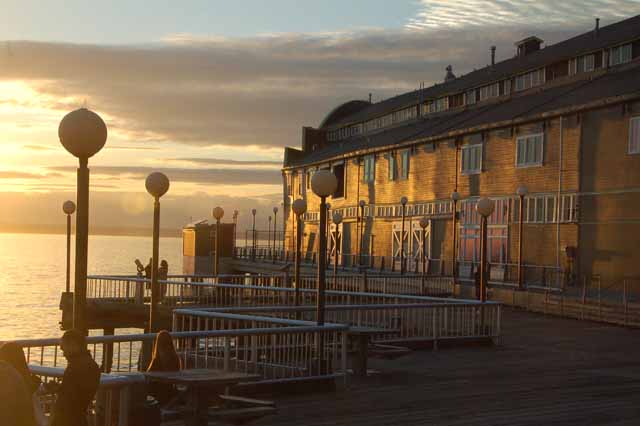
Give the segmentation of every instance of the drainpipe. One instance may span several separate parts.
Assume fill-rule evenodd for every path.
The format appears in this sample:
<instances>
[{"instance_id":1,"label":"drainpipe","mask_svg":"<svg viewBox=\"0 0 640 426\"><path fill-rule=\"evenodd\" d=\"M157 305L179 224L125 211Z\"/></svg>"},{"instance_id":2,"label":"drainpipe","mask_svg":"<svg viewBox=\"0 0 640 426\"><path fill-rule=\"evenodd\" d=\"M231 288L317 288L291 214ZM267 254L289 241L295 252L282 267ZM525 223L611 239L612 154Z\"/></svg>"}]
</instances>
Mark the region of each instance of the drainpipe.
<instances>
[{"instance_id":1,"label":"drainpipe","mask_svg":"<svg viewBox=\"0 0 640 426\"><path fill-rule=\"evenodd\" d=\"M560 208L561 202L562 181L562 177L563 147L563 116L560 116L560 124L559 129L560 133L559 144L559 157L558 174L559 172L558 181L558 191L556 205L556 225L557 223L556 236L557 243L556 252L556 267L560 269L560 216L561 212Z\"/></svg>"}]
</instances>

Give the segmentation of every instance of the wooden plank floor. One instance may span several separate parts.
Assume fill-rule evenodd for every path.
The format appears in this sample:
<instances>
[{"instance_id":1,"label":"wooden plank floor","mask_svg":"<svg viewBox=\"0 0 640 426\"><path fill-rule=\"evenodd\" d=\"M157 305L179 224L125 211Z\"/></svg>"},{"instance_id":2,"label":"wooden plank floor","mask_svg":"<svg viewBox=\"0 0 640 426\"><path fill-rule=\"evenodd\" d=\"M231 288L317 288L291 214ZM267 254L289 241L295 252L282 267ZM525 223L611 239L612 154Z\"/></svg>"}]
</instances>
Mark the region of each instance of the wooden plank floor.
<instances>
[{"instance_id":1,"label":"wooden plank floor","mask_svg":"<svg viewBox=\"0 0 640 426\"><path fill-rule=\"evenodd\" d=\"M291 396L274 395L279 413L251 424L258 425L571 425L640 425L640 330L540 315L504 308L503 339L499 346L457 348L415 352L394 361L372 361L369 365L380 373L352 382L350 388L332 393L303 394Z\"/></svg>"}]
</instances>

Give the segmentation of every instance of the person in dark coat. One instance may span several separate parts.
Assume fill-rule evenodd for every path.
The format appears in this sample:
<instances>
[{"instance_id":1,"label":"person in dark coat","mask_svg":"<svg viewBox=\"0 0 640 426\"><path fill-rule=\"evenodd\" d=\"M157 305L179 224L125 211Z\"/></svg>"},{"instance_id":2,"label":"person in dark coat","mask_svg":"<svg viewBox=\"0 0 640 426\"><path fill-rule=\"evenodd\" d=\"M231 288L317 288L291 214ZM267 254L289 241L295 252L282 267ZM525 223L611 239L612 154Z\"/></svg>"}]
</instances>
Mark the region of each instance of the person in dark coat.
<instances>
[{"instance_id":1,"label":"person in dark coat","mask_svg":"<svg viewBox=\"0 0 640 426\"><path fill-rule=\"evenodd\" d=\"M10 364L4 361L0 361L0 425L5 426L36 426L36 421L34 416L31 393L21 374Z\"/></svg>"},{"instance_id":2,"label":"person in dark coat","mask_svg":"<svg viewBox=\"0 0 640 426\"><path fill-rule=\"evenodd\" d=\"M51 426L87 426L87 410L93 400L98 388L100 380L100 369L87 349L85 335L79 330L70 330L64 333L61 342L61 348L68 363L63 376L62 383L57 393L57 397L53 412Z\"/></svg>"}]
</instances>

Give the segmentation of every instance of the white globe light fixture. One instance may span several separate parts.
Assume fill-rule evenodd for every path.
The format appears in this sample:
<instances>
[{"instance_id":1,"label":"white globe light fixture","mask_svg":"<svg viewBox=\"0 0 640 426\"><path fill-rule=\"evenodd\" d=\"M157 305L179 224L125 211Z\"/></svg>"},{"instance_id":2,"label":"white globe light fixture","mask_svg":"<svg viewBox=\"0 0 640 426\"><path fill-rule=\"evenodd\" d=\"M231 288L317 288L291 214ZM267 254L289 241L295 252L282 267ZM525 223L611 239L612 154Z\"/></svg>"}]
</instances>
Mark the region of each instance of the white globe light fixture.
<instances>
[{"instance_id":1,"label":"white globe light fixture","mask_svg":"<svg viewBox=\"0 0 640 426\"><path fill-rule=\"evenodd\" d=\"M424 216L420 218L419 222L419 226L424 229L429 226L430 220L428 217Z\"/></svg>"},{"instance_id":2,"label":"white globe light fixture","mask_svg":"<svg viewBox=\"0 0 640 426\"><path fill-rule=\"evenodd\" d=\"M76 206L74 202L70 200L68 200L63 203L63 212L68 215L70 215L74 213L76 209Z\"/></svg>"},{"instance_id":3,"label":"white globe light fixture","mask_svg":"<svg viewBox=\"0 0 640 426\"><path fill-rule=\"evenodd\" d=\"M168 177L164 174L160 172L153 172L146 177L145 185L147 192L155 198L158 199L164 195L169 190L170 184Z\"/></svg>"},{"instance_id":4,"label":"white globe light fixture","mask_svg":"<svg viewBox=\"0 0 640 426\"><path fill-rule=\"evenodd\" d=\"M407 204L408 200L406 196L402 196L404 197L401 197L400 202L404 207Z\"/></svg>"},{"instance_id":5,"label":"white globe light fixture","mask_svg":"<svg viewBox=\"0 0 640 426\"><path fill-rule=\"evenodd\" d=\"M328 170L319 170L312 176L311 183L311 187L313 192L320 197L326 197L332 194L336 191L338 183L336 176L332 172Z\"/></svg>"},{"instance_id":6,"label":"white globe light fixture","mask_svg":"<svg viewBox=\"0 0 640 426\"><path fill-rule=\"evenodd\" d=\"M363 208L364 206L365 208L366 202L364 200L360 200L359 203L359 207Z\"/></svg>"},{"instance_id":7,"label":"white globe light fixture","mask_svg":"<svg viewBox=\"0 0 640 426\"><path fill-rule=\"evenodd\" d=\"M476 206L476 209L479 214L485 218L489 216L493 213L495 206L494 207L494 202L488 198L483 198L478 201L478 202Z\"/></svg>"},{"instance_id":8,"label":"white globe light fixture","mask_svg":"<svg viewBox=\"0 0 640 426\"><path fill-rule=\"evenodd\" d=\"M337 212L334 212L332 219L332 220L334 224L338 225L343 222L343 217L341 213Z\"/></svg>"},{"instance_id":9,"label":"white globe light fixture","mask_svg":"<svg viewBox=\"0 0 640 426\"><path fill-rule=\"evenodd\" d=\"M451 199L455 202L459 201L461 197L459 193L460 192L454 191L451 195Z\"/></svg>"},{"instance_id":10,"label":"white globe light fixture","mask_svg":"<svg viewBox=\"0 0 640 426\"><path fill-rule=\"evenodd\" d=\"M518 196L523 197L527 195L528 193L528 188L524 185L520 185L517 189L516 193L517 193Z\"/></svg>"},{"instance_id":11,"label":"white globe light fixture","mask_svg":"<svg viewBox=\"0 0 640 426\"><path fill-rule=\"evenodd\" d=\"M107 138L107 129L106 125L100 116L84 107L67 114L60 123L58 133L60 141L66 150L76 157L83 159L88 159L100 151L105 145Z\"/></svg>"},{"instance_id":12,"label":"white globe light fixture","mask_svg":"<svg viewBox=\"0 0 640 426\"><path fill-rule=\"evenodd\" d=\"M307 204L305 200L303 199L297 199L293 202L292 207L292 209L295 214L299 216L305 213L307 209Z\"/></svg>"},{"instance_id":13,"label":"white globe light fixture","mask_svg":"<svg viewBox=\"0 0 640 426\"><path fill-rule=\"evenodd\" d=\"M217 220L221 220L224 215L224 211L223 208L219 207L215 207L212 211L212 216Z\"/></svg>"}]
</instances>

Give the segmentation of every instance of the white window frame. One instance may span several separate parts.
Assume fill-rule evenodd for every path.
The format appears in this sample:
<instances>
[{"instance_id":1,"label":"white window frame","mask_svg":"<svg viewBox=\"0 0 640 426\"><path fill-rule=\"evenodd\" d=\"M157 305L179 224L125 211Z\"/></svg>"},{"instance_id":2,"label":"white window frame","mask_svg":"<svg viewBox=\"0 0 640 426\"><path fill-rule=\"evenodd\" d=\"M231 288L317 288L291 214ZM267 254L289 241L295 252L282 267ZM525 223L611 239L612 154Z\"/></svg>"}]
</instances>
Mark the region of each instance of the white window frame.
<instances>
[{"instance_id":1,"label":"white window frame","mask_svg":"<svg viewBox=\"0 0 640 426\"><path fill-rule=\"evenodd\" d=\"M614 47L609 50L609 65L614 66L626 63L632 61L632 43L626 44ZM628 52L628 58L623 57L625 52Z\"/></svg>"},{"instance_id":2,"label":"white window frame","mask_svg":"<svg viewBox=\"0 0 640 426\"><path fill-rule=\"evenodd\" d=\"M394 153L390 152L389 154L388 152L388 178L390 181L394 181L398 178L397 167L397 161Z\"/></svg>"},{"instance_id":3,"label":"white window frame","mask_svg":"<svg viewBox=\"0 0 640 426\"><path fill-rule=\"evenodd\" d=\"M533 167L542 166L544 162L544 133L537 133L533 134L529 134L516 137L515 167L520 168ZM527 157L528 149L527 151L528 140L535 138L540 138L540 156L539 161L527 161ZM524 160L521 164L519 161L519 154L521 146L524 146L524 154L523 158Z\"/></svg>"},{"instance_id":4,"label":"white window frame","mask_svg":"<svg viewBox=\"0 0 640 426\"><path fill-rule=\"evenodd\" d=\"M411 154L410 149L405 149L400 151L399 172L397 178L402 180L406 180L409 178L410 162ZM406 165L405 162L405 157L406 159Z\"/></svg>"},{"instance_id":5,"label":"white window frame","mask_svg":"<svg viewBox=\"0 0 640 426\"><path fill-rule=\"evenodd\" d=\"M460 169L462 175L468 175L479 174L482 172L483 154L483 144L469 144L463 146L461 150L461 162ZM465 159L469 154L472 150L479 150L479 159L477 168L471 168L465 169Z\"/></svg>"},{"instance_id":6,"label":"white window frame","mask_svg":"<svg viewBox=\"0 0 640 426\"><path fill-rule=\"evenodd\" d=\"M635 155L640 154L640 116L630 118L629 125L628 150L628 154ZM634 126L636 126L636 130L634 135ZM635 140L633 139L635 135Z\"/></svg>"},{"instance_id":7,"label":"white window frame","mask_svg":"<svg viewBox=\"0 0 640 426\"><path fill-rule=\"evenodd\" d=\"M375 155L370 155L364 156L363 177L363 183L375 183Z\"/></svg>"},{"instance_id":8,"label":"white window frame","mask_svg":"<svg viewBox=\"0 0 640 426\"><path fill-rule=\"evenodd\" d=\"M465 93L465 104L468 105L472 105L477 103L476 94L476 90L474 89L472 90L470 90Z\"/></svg>"}]
</instances>

